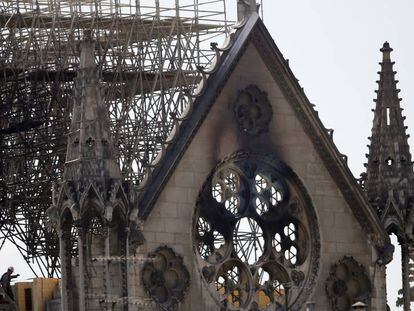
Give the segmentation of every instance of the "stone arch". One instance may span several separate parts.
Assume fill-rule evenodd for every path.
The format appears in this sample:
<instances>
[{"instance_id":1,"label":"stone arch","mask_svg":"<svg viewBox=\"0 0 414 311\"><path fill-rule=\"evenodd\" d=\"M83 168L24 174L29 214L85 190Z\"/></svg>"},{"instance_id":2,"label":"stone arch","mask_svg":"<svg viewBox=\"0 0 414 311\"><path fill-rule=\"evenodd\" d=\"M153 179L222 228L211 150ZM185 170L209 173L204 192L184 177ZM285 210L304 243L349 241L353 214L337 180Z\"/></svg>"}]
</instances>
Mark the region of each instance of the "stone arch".
<instances>
[{"instance_id":1,"label":"stone arch","mask_svg":"<svg viewBox=\"0 0 414 311\"><path fill-rule=\"evenodd\" d=\"M320 248L320 241L317 215L311 199L304 185L294 171L271 154L245 151L241 151L233 154L217 165L207 178L199 194L193 220L193 243L196 260L203 282L218 305L233 310L249 310L253 308L260 310L285 307L297 311L308 298L316 281L319 268Z\"/></svg>"},{"instance_id":2,"label":"stone arch","mask_svg":"<svg viewBox=\"0 0 414 311\"><path fill-rule=\"evenodd\" d=\"M384 221L384 227L387 232L389 235L394 234L397 236L401 236L401 232L402 234L404 232L402 227L399 218L395 216L390 216L392 217L387 217Z\"/></svg>"},{"instance_id":3,"label":"stone arch","mask_svg":"<svg viewBox=\"0 0 414 311\"><path fill-rule=\"evenodd\" d=\"M95 200L89 200L89 199L84 202L84 209L80 211L82 211L80 221L80 225L82 229L82 237L86 250L85 256L85 260L91 260L93 261L105 256L105 240L108 233L108 228L106 220L103 216L99 206Z\"/></svg>"},{"instance_id":4,"label":"stone arch","mask_svg":"<svg viewBox=\"0 0 414 311\"><path fill-rule=\"evenodd\" d=\"M126 256L127 250L126 251L127 243L127 216L125 212L125 205L121 202L115 202L113 209L111 221L108 224L109 251L109 256Z\"/></svg>"},{"instance_id":5,"label":"stone arch","mask_svg":"<svg viewBox=\"0 0 414 311\"><path fill-rule=\"evenodd\" d=\"M77 264L78 258L78 233L73 215L69 203L64 204L62 212L60 216L60 235L59 239L60 249L61 273L65 276L62 280L62 301L64 306L67 306L68 310L73 310L73 306L77 305L78 298L75 291L70 290L76 285L74 268Z\"/></svg>"}]
</instances>

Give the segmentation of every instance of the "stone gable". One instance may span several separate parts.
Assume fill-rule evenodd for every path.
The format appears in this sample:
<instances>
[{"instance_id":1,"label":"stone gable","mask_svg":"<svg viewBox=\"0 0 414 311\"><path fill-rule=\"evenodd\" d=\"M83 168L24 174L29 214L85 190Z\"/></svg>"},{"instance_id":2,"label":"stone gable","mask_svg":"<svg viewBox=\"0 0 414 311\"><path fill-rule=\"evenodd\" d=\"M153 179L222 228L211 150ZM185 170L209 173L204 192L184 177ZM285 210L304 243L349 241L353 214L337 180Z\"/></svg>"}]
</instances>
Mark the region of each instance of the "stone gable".
<instances>
[{"instance_id":1,"label":"stone gable","mask_svg":"<svg viewBox=\"0 0 414 311\"><path fill-rule=\"evenodd\" d=\"M320 266L317 283L312 300L316 302L317 310L330 310L330 306L325 290L325 283L332 265L347 255L353 257L367 269L373 286L372 310L385 310L385 280L383 268L375 267L376 251L342 194L314 147L293 109L274 80L255 47L250 43L211 109L158 198L154 207L144 225L144 232L147 242L140 251L144 254L152 251L161 245L168 245L184 258L184 262L190 271L191 277L190 289L184 301L183 310L217 310L217 306L203 286L200 274L196 265L192 231L195 205L200 191L205 180L217 163L236 151L245 149L265 151L271 153L291 167L301 180L309 193L317 214L321 240ZM233 108L238 92L253 84L267 93L273 112L268 132L255 137L250 137L241 131L235 118Z\"/></svg>"}]
</instances>

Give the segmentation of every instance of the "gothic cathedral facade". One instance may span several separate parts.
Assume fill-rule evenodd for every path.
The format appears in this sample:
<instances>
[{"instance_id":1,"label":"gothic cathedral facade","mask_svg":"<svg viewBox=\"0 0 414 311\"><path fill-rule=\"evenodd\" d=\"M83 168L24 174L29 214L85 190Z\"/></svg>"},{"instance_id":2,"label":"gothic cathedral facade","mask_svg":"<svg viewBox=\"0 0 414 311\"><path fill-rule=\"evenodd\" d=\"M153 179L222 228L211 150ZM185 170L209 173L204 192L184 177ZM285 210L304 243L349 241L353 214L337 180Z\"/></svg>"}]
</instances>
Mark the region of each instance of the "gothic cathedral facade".
<instances>
[{"instance_id":1,"label":"gothic cathedral facade","mask_svg":"<svg viewBox=\"0 0 414 311\"><path fill-rule=\"evenodd\" d=\"M81 65L76 84L64 179L57 190L48 214L59 234L62 275L62 310L244 310L332 310L345 311L353 309L387 311L386 288L386 265L392 258L393 249L388 234L393 231L400 239L405 253L409 254L413 230L409 222L413 193L413 170L390 57L391 48L385 44L375 117L366 174L356 181L332 139L332 132L326 129L258 15L253 1L239 1L239 21L222 49L212 43L217 58L211 68L201 69L202 77L197 94L183 94L191 99L184 115L175 116L174 128L138 189L122 181L98 84L99 76L94 62L93 41L87 38L81 45ZM409 255L403 256L404 290L409 291ZM403 304L409 311L410 298L408 293Z\"/></svg>"}]
</instances>

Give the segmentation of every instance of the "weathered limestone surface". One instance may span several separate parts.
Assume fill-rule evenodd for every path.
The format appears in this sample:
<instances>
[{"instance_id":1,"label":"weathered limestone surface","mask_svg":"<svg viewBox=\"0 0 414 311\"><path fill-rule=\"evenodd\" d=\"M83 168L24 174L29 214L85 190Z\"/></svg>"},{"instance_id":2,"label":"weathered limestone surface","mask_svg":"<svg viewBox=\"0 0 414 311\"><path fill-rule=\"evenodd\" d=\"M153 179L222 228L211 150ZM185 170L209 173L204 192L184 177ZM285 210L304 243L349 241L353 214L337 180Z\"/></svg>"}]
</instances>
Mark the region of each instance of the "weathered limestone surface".
<instances>
[{"instance_id":1,"label":"weathered limestone surface","mask_svg":"<svg viewBox=\"0 0 414 311\"><path fill-rule=\"evenodd\" d=\"M373 287L372 310L385 310L385 270L375 265L376 255L374 248L369 242L367 237L320 158L289 103L283 95L266 68L254 46L249 46L192 142L168 182L157 201L155 207L144 225L144 232L147 242L140 251L144 254L153 251L157 246L167 244L184 257L184 261L192 276L190 288L180 310L217 310L217 306L205 289L195 263L195 253L193 247L192 228L193 214L197 197L203 183L216 164L235 151L248 147L252 149L261 150L275 154L292 168L300 178L310 194L319 219L321 242L320 268L317 285L311 300L316 301L316 310L332 310L325 292L325 283L332 265L345 255L352 256L367 268ZM254 139L248 139L239 130L233 114L232 105L237 97L237 91L244 88L253 83L267 93L273 109L273 116L268 133Z\"/></svg>"}]
</instances>

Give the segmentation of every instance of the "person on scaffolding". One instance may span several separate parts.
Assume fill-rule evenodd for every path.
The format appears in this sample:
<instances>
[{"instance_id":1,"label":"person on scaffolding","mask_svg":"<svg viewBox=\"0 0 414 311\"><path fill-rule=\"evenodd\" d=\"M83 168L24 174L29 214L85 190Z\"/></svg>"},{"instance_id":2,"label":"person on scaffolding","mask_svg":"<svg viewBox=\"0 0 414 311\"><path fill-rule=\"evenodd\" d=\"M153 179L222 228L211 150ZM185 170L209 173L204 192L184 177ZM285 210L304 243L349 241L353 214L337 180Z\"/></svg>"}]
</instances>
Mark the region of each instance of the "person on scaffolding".
<instances>
[{"instance_id":1,"label":"person on scaffolding","mask_svg":"<svg viewBox=\"0 0 414 311\"><path fill-rule=\"evenodd\" d=\"M10 284L11 280L20 276L19 274L14 275L12 274L14 271L14 267L10 266L7 270L2 276L0 280L0 283L6 293L9 297L11 299L14 301L14 295Z\"/></svg>"}]
</instances>

